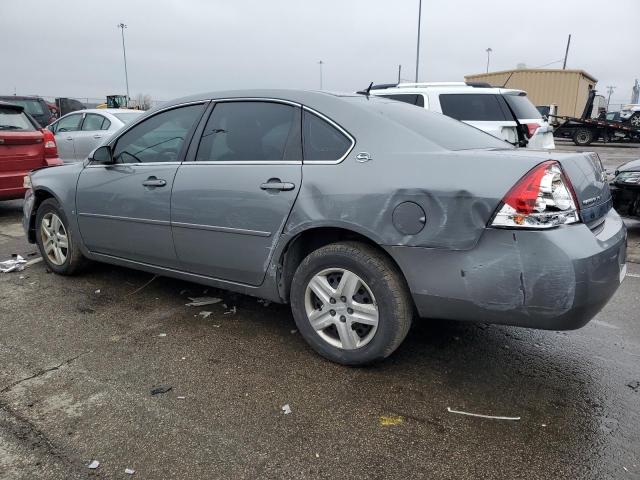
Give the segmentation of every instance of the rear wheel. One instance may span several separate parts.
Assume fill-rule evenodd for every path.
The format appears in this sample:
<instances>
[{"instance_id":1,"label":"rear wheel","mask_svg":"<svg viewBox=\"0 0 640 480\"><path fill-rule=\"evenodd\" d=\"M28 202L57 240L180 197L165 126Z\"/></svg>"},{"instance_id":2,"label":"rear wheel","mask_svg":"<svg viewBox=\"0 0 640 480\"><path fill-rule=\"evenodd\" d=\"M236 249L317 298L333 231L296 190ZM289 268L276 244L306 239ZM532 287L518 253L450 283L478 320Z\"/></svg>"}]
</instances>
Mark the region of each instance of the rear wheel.
<instances>
[{"instance_id":1,"label":"rear wheel","mask_svg":"<svg viewBox=\"0 0 640 480\"><path fill-rule=\"evenodd\" d=\"M574 143L579 146L585 146L589 145L593 142L594 138L594 134L592 130L587 128L579 128L574 132L573 139Z\"/></svg>"},{"instance_id":2,"label":"rear wheel","mask_svg":"<svg viewBox=\"0 0 640 480\"><path fill-rule=\"evenodd\" d=\"M636 112L632 114L632 115L629 119L629 124L634 127L636 128L640 128L640 112Z\"/></svg>"},{"instance_id":3,"label":"rear wheel","mask_svg":"<svg viewBox=\"0 0 640 480\"><path fill-rule=\"evenodd\" d=\"M333 361L347 365L362 365L386 358L399 346L406 336L411 325L413 313L412 302L403 277L395 265L381 252L368 245L357 242L346 242L327 245L309 254L299 266L293 278L291 290L291 306L299 331L316 352Z\"/></svg>"},{"instance_id":4,"label":"rear wheel","mask_svg":"<svg viewBox=\"0 0 640 480\"><path fill-rule=\"evenodd\" d=\"M36 220L36 241L42 256L50 270L63 275L72 275L79 271L87 262L86 258L82 255L68 224L67 218L55 199L50 198L42 202L37 211Z\"/></svg>"}]
</instances>

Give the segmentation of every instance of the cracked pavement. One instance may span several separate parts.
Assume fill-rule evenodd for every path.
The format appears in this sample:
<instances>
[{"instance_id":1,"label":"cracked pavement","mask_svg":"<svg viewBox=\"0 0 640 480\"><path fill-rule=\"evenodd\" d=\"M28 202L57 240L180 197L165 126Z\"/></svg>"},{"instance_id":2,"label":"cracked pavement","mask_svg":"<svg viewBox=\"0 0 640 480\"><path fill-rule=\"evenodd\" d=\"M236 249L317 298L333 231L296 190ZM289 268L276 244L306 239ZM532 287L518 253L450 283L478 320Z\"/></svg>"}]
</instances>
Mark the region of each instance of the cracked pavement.
<instances>
[{"instance_id":1,"label":"cracked pavement","mask_svg":"<svg viewBox=\"0 0 640 480\"><path fill-rule=\"evenodd\" d=\"M439 321L418 321L397 353L383 364L368 368L345 368L320 359L302 342L287 306L260 303L256 299L209 289L206 296L220 296L224 302L204 307L186 307L187 297L205 295L205 286L159 277L122 268L96 264L81 276L66 278L47 273L42 262L0 277L0 480L37 479L131 478L123 469L136 469L135 478L161 479L244 478L375 478L634 479L640 478L640 264L629 264L628 277L607 307L583 329L570 332L553 332ZM19 225L21 201L0 203L0 259L17 252L32 260L35 247L26 243ZM630 221L630 253L640 253L640 222ZM448 408L464 412L522 418L518 421L477 418L449 412ZM637 155L636 149L616 150L609 162L618 162L620 155ZM152 387L169 384L173 390L152 397ZM102 463L96 471L86 467L93 458ZM289 403L292 413L285 416L280 407ZM201 311L213 312L206 319L197 314ZM234 305L238 312L225 314Z\"/></svg>"}]
</instances>

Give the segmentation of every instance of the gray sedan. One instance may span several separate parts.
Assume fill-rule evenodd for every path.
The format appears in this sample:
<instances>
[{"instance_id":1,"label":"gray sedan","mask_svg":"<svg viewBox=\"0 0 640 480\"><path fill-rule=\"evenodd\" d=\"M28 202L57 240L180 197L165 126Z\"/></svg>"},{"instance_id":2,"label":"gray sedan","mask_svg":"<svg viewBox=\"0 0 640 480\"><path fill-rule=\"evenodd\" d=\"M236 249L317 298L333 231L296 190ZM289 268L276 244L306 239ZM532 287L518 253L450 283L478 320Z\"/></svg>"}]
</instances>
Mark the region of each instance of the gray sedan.
<instances>
[{"instance_id":1,"label":"gray sedan","mask_svg":"<svg viewBox=\"0 0 640 480\"><path fill-rule=\"evenodd\" d=\"M135 110L123 109L88 109L69 113L46 127L55 134L59 157L66 163L85 160L90 152L104 142L114 133L125 125L139 117L143 112Z\"/></svg>"},{"instance_id":2,"label":"gray sedan","mask_svg":"<svg viewBox=\"0 0 640 480\"><path fill-rule=\"evenodd\" d=\"M358 365L386 358L402 343L415 316L513 325L555 330L580 328L607 303L626 274L626 229L611 204L611 195L600 160L595 154L523 151L453 119L393 100L358 95L278 90L210 93L177 100L151 111L112 137L84 162L36 171L24 180L31 185L24 202L24 225L28 238L38 246L49 269L65 276L79 272L90 259L134 268L290 304L301 336L320 354L341 364Z\"/></svg>"}]
</instances>

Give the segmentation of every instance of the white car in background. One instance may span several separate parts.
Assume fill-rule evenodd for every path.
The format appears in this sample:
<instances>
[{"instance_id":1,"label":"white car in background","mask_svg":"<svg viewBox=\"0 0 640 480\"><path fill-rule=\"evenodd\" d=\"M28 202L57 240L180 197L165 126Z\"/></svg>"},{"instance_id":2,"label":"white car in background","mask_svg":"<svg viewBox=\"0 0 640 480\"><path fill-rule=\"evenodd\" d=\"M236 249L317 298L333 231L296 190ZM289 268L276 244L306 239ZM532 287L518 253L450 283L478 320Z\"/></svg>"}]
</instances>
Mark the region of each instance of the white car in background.
<instances>
[{"instance_id":1,"label":"white car in background","mask_svg":"<svg viewBox=\"0 0 640 480\"><path fill-rule=\"evenodd\" d=\"M138 110L122 109L87 109L70 113L50 124L47 128L54 133L58 149L58 155L66 163L82 161L88 157L89 153L99 146L122 127L138 118L143 112Z\"/></svg>"},{"instance_id":2,"label":"white car in background","mask_svg":"<svg viewBox=\"0 0 640 480\"><path fill-rule=\"evenodd\" d=\"M519 90L492 87L487 84L456 82L434 82L432 83L402 83L395 85L380 85L371 87L368 94L398 100L441 113L466 123L515 145L538 149L555 149L553 129L527 97L526 92Z\"/></svg>"},{"instance_id":3,"label":"white car in background","mask_svg":"<svg viewBox=\"0 0 640 480\"><path fill-rule=\"evenodd\" d=\"M640 104L626 104L628 105L623 105L620 111L620 118L622 122L628 121L632 126L636 128L640 128Z\"/></svg>"}]
</instances>

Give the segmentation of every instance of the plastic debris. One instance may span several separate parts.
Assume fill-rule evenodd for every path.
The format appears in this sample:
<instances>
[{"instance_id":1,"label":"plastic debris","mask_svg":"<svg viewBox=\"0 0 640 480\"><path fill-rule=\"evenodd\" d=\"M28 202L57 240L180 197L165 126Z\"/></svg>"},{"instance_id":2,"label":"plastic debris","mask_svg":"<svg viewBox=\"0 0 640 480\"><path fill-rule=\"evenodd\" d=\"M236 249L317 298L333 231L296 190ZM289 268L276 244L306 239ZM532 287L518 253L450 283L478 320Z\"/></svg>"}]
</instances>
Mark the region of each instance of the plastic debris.
<instances>
[{"instance_id":1,"label":"plastic debris","mask_svg":"<svg viewBox=\"0 0 640 480\"><path fill-rule=\"evenodd\" d=\"M316 453L315 456L317 458L321 457L320 456L319 453Z\"/></svg>"},{"instance_id":2,"label":"plastic debris","mask_svg":"<svg viewBox=\"0 0 640 480\"><path fill-rule=\"evenodd\" d=\"M296 334L297 333L297 329L294 329L290 330L291 335L292 334Z\"/></svg>"},{"instance_id":3,"label":"plastic debris","mask_svg":"<svg viewBox=\"0 0 640 480\"><path fill-rule=\"evenodd\" d=\"M168 335L165 333L162 333L158 334L158 337L165 337Z\"/></svg>"},{"instance_id":4,"label":"plastic debris","mask_svg":"<svg viewBox=\"0 0 640 480\"><path fill-rule=\"evenodd\" d=\"M282 410L285 415L291 414L292 412L291 408L289 404L285 404L285 405L281 407Z\"/></svg>"},{"instance_id":5,"label":"plastic debris","mask_svg":"<svg viewBox=\"0 0 640 480\"><path fill-rule=\"evenodd\" d=\"M195 306L193 307L210 305L218 303L222 301L222 299L215 297L187 297L191 301L184 305L189 306Z\"/></svg>"},{"instance_id":6,"label":"plastic debris","mask_svg":"<svg viewBox=\"0 0 640 480\"><path fill-rule=\"evenodd\" d=\"M100 462L96 460L92 460L90 464L88 466L89 469L96 469L100 466Z\"/></svg>"},{"instance_id":7,"label":"plastic debris","mask_svg":"<svg viewBox=\"0 0 640 480\"><path fill-rule=\"evenodd\" d=\"M224 312L225 315L231 314L234 315L237 313L237 309L235 305L228 310L229 311Z\"/></svg>"},{"instance_id":8,"label":"plastic debris","mask_svg":"<svg viewBox=\"0 0 640 480\"><path fill-rule=\"evenodd\" d=\"M177 396L177 399L182 400L183 400L187 397L183 396Z\"/></svg>"},{"instance_id":9,"label":"plastic debris","mask_svg":"<svg viewBox=\"0 0 640 480\"><path fill-rule=\"evenodd\" d=\"M94 293L96 294L100 294L101 292L101 290L100 289L96 289Z\"/></svg>"},{"instance_id":10,"label":"plastic debris","mask_svg":"<svg viewBox=\"0 0 640 480\"><path fill-rule=\"evenodd\" d=\"M164 394L172 390L172 386L166 385L159 385L157 386L152 388L150 393L154 396L160 394Z\"/></svg>"},{"instance_id":11,"label":"plastic debris","mask_svg":"<svg viewBox=\"0 0 640 480\"><path fill-rule=\"evenodd\" d=\"M208 318L214 312L208 311L200 311L198 315L204 318Z\"/></svg>"},{"instance_id":12,"label":"plastic debris","mask_svg":"<svg viewBox=\"0 0 640 480\"><path fill-rule=\"evenodd\" d=\"M480 414L461 411L455 410L447 406L447 412L454 413L463 415L476 417L483 418L501 420L507 420L516 421L521 420L521 417L496 416Z\"/></svg>"},{"instance_id":13,"label":"plastic debris","mask_svg":"<svg viewBox=\"0 0 640 480\"><path fill-rule=\"evenodd\" d=\"M24 270L25 266L26 266L27 262L22 256L16 254L12 254L12 259L0 262L0 272L5 273L9 273L15 271L20 271Z\"/></svg>"},{"instance_id":14,"label":"plastic debris","mask_svg":"<svg viewBox=\"0 0 640 480\"><path fill-rule=\"evenodd\" d=\"M134 469L126 468L125 467L124 473L130 475L131 475L135 474L135 470Z\"/></svg>"},{"instance_id":15,"label":"plastic debris","mask_svg":"<svg viewBox=\"0 0 640 480\"><path fill-rule=\"evenodd\" d=\"M403 417L399 416L380 416L379 418L379 422L380 426L393 426L402 424L404 420Z\"/></svg>"}]
</instances>

